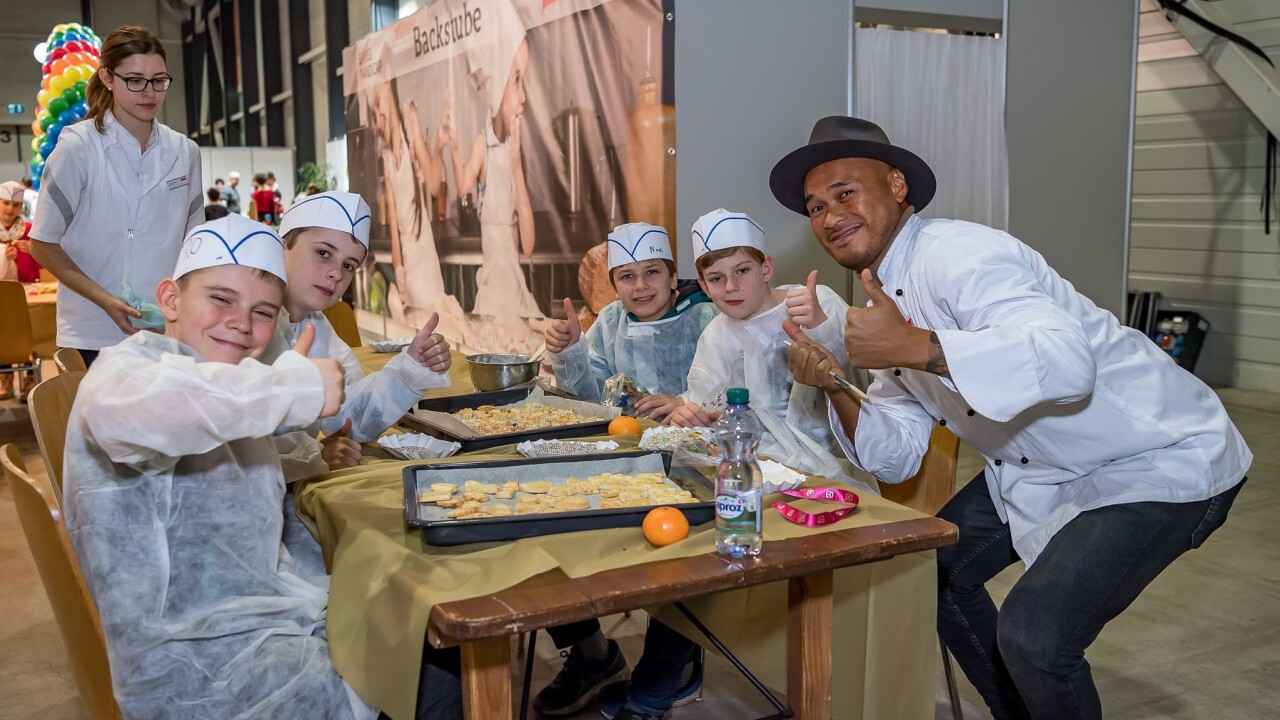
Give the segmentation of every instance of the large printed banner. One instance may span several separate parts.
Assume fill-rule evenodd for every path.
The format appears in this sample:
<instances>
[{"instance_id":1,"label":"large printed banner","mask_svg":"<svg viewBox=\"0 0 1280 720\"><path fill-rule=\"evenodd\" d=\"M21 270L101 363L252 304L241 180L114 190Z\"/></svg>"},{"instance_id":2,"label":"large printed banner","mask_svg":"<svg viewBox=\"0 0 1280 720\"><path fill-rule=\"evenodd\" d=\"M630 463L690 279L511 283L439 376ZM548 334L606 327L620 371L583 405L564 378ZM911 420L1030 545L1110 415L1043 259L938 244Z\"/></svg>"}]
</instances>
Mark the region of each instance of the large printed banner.
<instances>
[{"instance_id":1,"label":"large printed banner","mask_svg":"<svg viewBox=\"0 0 1280 720\"><path fill-rule=\"evenodd\" d=\"M674 114L670 66L671 24L659 0L440 0L344 50L349 189L362 194L373 208L373 259L358 277L357 300L363 308L388 317L390 326L407 334L438 312L441 330L451 342L473 352L532 352L552 318L564 317L563 298L570 298L588 323L615 296L608 280L605 245L608 232L619 223L641 221L664 225L674 239Z\"/></svg>"}]
</instances>

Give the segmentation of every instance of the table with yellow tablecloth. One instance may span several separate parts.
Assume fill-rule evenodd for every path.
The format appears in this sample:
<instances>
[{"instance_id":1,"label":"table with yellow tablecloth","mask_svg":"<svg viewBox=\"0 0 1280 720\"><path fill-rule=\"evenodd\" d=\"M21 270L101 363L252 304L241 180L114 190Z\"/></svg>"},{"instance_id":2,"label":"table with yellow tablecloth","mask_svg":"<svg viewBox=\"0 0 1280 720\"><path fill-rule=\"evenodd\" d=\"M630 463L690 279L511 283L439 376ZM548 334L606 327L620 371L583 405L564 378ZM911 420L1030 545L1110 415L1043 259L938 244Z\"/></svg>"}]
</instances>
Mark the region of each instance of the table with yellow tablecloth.
<instances>
[{"instance_id":1,"label":"table with yellow tablecloth","mask_svg":"<svg viewBox=\"0 0 1280 720\"><path fill-rule=\"evenodd\" d=\"M306 481L297 488L297 508L317 534L332 575L327 629L334 666L361 696L397 719L412 717L425 632L431 608L438 603L491 594L553 569L575 578L614 568L713 552L713 523L694 528L688 539L661 549L650 546L638 528L591 531L503 542L450 547L424 547L417 532L405 528L403 469L418 462L376 462ZM836 718L932 718L933 710L936 586L934 555L931 550L835 571L833 710ZM686 603L765 683L777 688L786 687L787 584L782 582L690 600ZM920 517L918 513L873 496L866 496L857 512L832 528L836 530ZM766 512L764 553L770 540L820 531L787 524L775 511ZM517 458L512 446L429 462ZM465 363L455 358L455 388L439 394L460 394L470 388ZM657 608L662 618L699 641L682 618ZM380 358L360 349L359 355L368 370ZM635 448L636 438L618 438L625 449Z\"/></svg>"}]
</instances>

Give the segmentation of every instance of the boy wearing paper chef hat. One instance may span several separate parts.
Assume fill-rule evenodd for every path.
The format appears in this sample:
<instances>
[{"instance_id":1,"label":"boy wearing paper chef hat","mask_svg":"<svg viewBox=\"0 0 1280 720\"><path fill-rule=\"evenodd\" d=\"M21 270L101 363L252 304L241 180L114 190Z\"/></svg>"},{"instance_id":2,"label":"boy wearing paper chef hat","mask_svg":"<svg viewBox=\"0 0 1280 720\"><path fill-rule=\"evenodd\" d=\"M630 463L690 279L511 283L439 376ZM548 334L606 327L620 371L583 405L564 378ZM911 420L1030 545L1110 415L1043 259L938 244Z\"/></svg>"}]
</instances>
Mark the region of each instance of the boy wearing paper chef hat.
<instances>
[{"instance_id":1,"label":"boy wearing paper chef hat","mask_svg":"<svg viewBox=\"0 0 1280 720\"><path fill-rule=\"evenodd\" d=\"M545 336L558 386L591 401L600 399L605 379L622 372L652 393L635 404L636 415L661 418L684 402L680 399L700 334L716 315L716 309L692 281L678 281L668 233L661 227L644 223L619 225L608 237L609 277L619 299L604 307L584 338L571 299L563 300L567 319L552 323ZM605 638L596 619L547 628L557 648L571 648L570 655L558 677L535 697L533 707L544 715L564 715L584 706L602 687L626 670L626 662L616 642ZM632 676L632 694L661 701L664 694L646 686L644 679L665 676L668 669L689 675L679 683L681 688L663 709L692 700L702 682L693 642L653 618L646 635L646 652ZM621 706L611 708L616 715Z\"/></svg>"},{"instance_id":2,"label":"boy wearing paper chef hat","mask_svg":"<svg viewBox=\"0 0 1280 720\"><path fill-rule=\"evenodd\" d=\"M158 284L157 303L166 320L165 334L142 331L103 351L81 382L68 425L63 509L71 541L100 615L111 657L114 695L125 717L163 717L175 707L199 707L211 717L237 717L264 707L321 707L326 717L372 719L378 713L360 702L331 666L324 630L327 589L299 578L281 549L283 480L272 436L280 427L305 425L339 410L343 394L342 368L333 360L306 358L311 331L270 366L257 361L274 333L285 284L284 248L273 230L241 216L233 215L193 228L184 241L173 276Z\"/></svg>"},{"instance_id":3,"label":"boy wearing paper chef hat","mask_svg":"<svg viewBox=\"0 0 1280 720\"><path fill-rule=\"evenodd\" d=\"M817 270L810 272L805 285L770 286L774 270L773 258L767 254L765 233L759 224L746 214L718 209L699 218L692 228L693 249L701 285L722 313L702 334L689 374L685 405L673 411L667 422L680 426L709 426L718 414L726 388L747 387L752 406L766 431L758 452L804 472L861 484L874 492L869 475L856 470L839 449L828 420L826 398L822 392L794 382L787 365L788 340L781 323L789 317L813 339L843 359L843 324L849 305L831 289L817 283Z\"/></svg>"},{"instance_id":4,"label":"boy wearing paper chef hat","mask_svg":"<svg viewBox=\"0 0 1280 720\"><path fill-rule=\"evenodd\" d=\"M699 335L715 315L715 308L693 282L677 280L669 237L663 228L645 223L631 223L616 227L607 237L609 277L619 299L605 307L581 343L582 329L570 298L564 298L566 320L553 322L545 334L558 386L589 400L599 400L606 379L622 372L652 394L640 400L634 408L637 415L660 418L680 404L676 396L684 391L689 366Z\"/></svg>"},{"instance_id":5,"label":"boy wearing paper chef hat","mask_svg":"<svg viewBox=\"0 0 1280 720\"><path fill-rule=\"evenodd\" d=\"M278 319L275 336L264 357L267 363L293 345L305 326L315 326L315 337L308 357L336 359L342 366L346 377L346 399L339 414L307 429L304 434L292 433L278 439L287 477L290 481L319 472L353 466L360 462L360 443L373 440L401 418L429 390L448 386L451 361L448 342L434 330L439 317L434 313L412 342L381 370L366 376L350 347L339 338L323 312L341 300L369 251L370 208L359 194L331 190L303 198L284 212L279 230L283 238L287 284L283 309ZM323 431L326 440L317 443L315 435Z\"/></svg>"}]
</instances>

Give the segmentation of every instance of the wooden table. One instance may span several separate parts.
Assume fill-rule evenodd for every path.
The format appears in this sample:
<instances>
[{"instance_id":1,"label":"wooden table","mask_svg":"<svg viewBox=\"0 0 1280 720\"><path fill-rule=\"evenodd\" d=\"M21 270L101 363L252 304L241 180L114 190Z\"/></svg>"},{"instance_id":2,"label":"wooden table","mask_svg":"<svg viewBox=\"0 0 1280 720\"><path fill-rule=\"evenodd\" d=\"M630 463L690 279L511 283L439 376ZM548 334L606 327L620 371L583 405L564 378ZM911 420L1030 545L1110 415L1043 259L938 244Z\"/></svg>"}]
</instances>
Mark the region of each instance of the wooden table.
<instances>
[{"instance_id":1,"label":"wooden table","mask_svg":"<svg viewBox=\"0 0 1280 720\"><path fill-rule=\"evenodd\" d=\"M528 631L785 579L789 581L788 654L788 700L797 719L830 719L832 708L832 570L954 544L958 535L954 525L936 518L921 518L767 543L760 558L739 562L713 553L607 571L572 580L557 571L548 572L492 595L439 604L431 610L427 639L435 647L461 645L464 708L467 719L504 720L512 719L512 690L510 672L510 636Z\"/></svg>"},{"instance_id":2,"label":"wooden table","mask_svg":"<svg viewBox=\"0 0 1280 720\"><path fill-rule=\"evenodd\" d=\"M56 342L56 293L44 293L33 295L28 293L26 297L28 310L30 317L34 343L34 350L38 356L44 359L51 359L57 349Z\"/></svg>"}]
</instances>

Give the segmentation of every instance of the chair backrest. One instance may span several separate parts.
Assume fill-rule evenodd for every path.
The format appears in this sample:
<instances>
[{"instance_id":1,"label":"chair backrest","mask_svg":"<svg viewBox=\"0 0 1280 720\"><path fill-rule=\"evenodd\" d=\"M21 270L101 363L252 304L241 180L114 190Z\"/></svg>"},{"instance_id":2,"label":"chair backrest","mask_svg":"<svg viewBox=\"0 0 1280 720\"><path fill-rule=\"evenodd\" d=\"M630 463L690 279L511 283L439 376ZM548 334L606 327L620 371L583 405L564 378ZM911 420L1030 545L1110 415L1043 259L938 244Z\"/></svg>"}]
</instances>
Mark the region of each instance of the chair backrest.
<instances>
[{"instance_id":1,"label":"chair backrest","mask_svg":"<svg viewBox=\"0 0 1280 720\"><path fill-rule=\"evenodd\" d=\"M87 366L82 356L78 350L73 348L61 348L54 353L54 360L60 372L64 373L87 370Z\"/></svg>"},{"instance_id":2,"label":"chair backrest","mask_svg":"<svg viewBox=\"0 0 1280 720\"><path fill-rule=\"evenodd\" d=\"M77 561L62 517L60 504L54 496L48 480L29 476L16 445L6 444L0 451L0 458L12 492L14 504L60 631L74 679L91 716L96 720L118 719L122 716L113 697L108 657L100 620Z\"/></svg>"},{"instance_id":3,"label":"chair backrest","mask_svg":"<svg viewBox=\"0 0 1280 720\"><path fill-rule=\"evenodd\" d=\"M25 365L30 363L34 347L34 341L24 286L15 281L0 281L0 366L9 365Z\"/></svg>"},{"instance_id":4,"label":"chair backrest","mask_svg":"<svg viewBox=\"0 0 1280 720\"><path fill-rule=\"evenodd\" d=\"M896 484L880 483L879 486L883 497L897 503L934 516L955 492L959 439L951 432L940 426L935 426L930 438L929 445L917 474L903 483Z\"/></svg>"},{"instance_id":5,"label":"chair backrest","mask_svg":"<svg viewBox=\"0 0 1280 720\"><path fill-rule=\"evenodd\" d=\"M325 316L333 327L338 337L351 347L361 347L362 343L356 318L352 307L343 301L339 301L324 311Z\"/></svg>"},{"instance_id":6,"label":"chair backrest","mask_svg":"<svg viewBox=\"0 0 1280 720\"><path fill-rule=\"evenodd\" d=\"M85 375L85 371L74 371L58 375L42 382L33 389L28 399L29 412L37 440L51 480L55 496L60 503L62 495L62 481L63 457L70 412L79 384Z\"/></svg>"}]
</instances>

